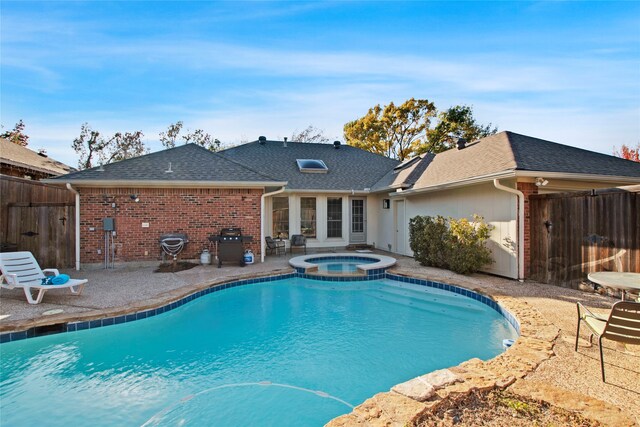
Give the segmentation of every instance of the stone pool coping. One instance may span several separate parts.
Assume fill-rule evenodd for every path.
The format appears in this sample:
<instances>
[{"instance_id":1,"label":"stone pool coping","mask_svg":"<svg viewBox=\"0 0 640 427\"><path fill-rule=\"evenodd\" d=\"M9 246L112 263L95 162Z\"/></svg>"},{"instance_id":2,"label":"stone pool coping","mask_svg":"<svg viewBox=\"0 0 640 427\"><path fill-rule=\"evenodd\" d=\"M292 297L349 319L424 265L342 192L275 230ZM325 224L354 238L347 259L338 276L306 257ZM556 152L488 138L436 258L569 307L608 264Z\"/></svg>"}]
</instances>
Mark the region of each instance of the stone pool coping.
<instances>
[{"instance_id":1,"label":"stone pool coping","mask_svg":"<svg viewBox=\"0 0 640 427\"><path fill-rule=\"evenodd\" d=\"M509 350L490 360L484 362L477 359L470 360L448 369L464 380L440 388L427 401L422 402L392 391L377 394L354 409L352 413L337 418L329 422L329 426L356 425L415 425L428 415L429 411L449 397L481 388L507 387L511 390L528 390L535 398L569 410L578 411L589 418L600 421L607 425L635 425L632 419L613 405L543 383L537 385L525 377L545 361L553 357L553 346L558 337L559 329L543 317L539 312L520 297L499 295L500 289L483 291L470 282L461 282L457 279L440 277L433 280L471 290L488 296L514 315L521 325L520 337ZM151 310L171 303L208 288L234 281L292 273L289 267L256 273L242 274L211 280L210 276L205 280L166 292L144 300L114 307L97 308L80 313L63 313L36 318L0 323L0 332L25 330L34 327L60 323L93 320ZM389 272L402 276L416 277L414 272L406 272L401 270Z\"/></svg>"},{"instance_id":2,"label":"stone pool coping","mask_svg":"<svg viewBox=\"0 0 640 427\"><path fill-rule=\"evenodd\" d=\"M339 258L348 260L361 258L378 260L377 262L366 264L357 265L358 269L363 271L367 276L369 272L380 270L385 270L395 265L397 261L395 258L389 256L370 253L358 253L350 253L314 254L299 256L290 259L289 264L299 272L307 274L316 272L318 268L317 264L308 262L308 260L321 258L324 259L337 259Z\"/></svg>"}]
</instances>

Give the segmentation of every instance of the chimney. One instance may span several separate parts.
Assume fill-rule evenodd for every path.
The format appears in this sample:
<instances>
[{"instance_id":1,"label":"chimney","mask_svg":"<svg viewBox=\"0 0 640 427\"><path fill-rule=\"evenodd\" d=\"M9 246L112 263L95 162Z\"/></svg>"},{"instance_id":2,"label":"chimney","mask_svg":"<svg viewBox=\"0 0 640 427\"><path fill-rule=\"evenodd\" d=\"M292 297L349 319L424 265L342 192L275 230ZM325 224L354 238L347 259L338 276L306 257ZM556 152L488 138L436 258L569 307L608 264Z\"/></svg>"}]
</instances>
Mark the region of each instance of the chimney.
<instances>
[{"instance_id":1,"label":"chimney","mask_svg":"<svg viewBox=\"0 0 640 427\"><path fill-rule=\"evenodd\" d=\"M285 137L284 136L283 147L287 147L287 139L289 138Z\"/></svg>"},{"instance_id":2,"label":"chimney","mask_svg":"<svg viewBox=\"0 0 640 427\"><path fill-rule=\"evenodd\" d=\"M339 149L341 145L341 142L339 141L334 141L333 144L335 149Z\"/></svg>"},{"instance_id":3,"label":"chimney","mask_svg":"<svg viewBox=\"0 0 640 427\"><path fill-rule=\"evenodd\" d=\"M267 140L265 136L259 136L258 141L260 142L258 143L262 145L266 144L266 140Z\"/></svg>"},{"instance_id":4,"label":"chimney","mask_svg":"<svg viewBox=\"0 0 640 427\"><path fill-rule=\"evenodd\" d=\"M461 150L465 148L467 143L466 139L462 138L458 138L456 142L458 151L459 150Z\"/></svg>"}]
</instances>

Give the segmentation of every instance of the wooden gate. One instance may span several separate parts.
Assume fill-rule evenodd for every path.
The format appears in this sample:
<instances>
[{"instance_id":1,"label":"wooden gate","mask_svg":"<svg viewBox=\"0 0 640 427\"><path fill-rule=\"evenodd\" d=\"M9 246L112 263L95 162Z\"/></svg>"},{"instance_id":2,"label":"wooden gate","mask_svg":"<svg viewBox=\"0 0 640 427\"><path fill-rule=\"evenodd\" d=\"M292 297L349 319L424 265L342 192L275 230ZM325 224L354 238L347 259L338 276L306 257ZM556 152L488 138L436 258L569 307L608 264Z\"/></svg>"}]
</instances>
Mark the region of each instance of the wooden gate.
<instances>
[{"instance_id":1,"label":"wooden gate","mask_svg":"<svg viewBox=\"0 0 640 427\"><path fill-rule=\"evenodd\" d=\"M74 206L66 203L56 204L16 204L8 206L7 228L7 240L16 244L18 251L31 251L43 268L58 268L73 267L75 260L74 246L75 236L75 217Z\"/></svg>"},{"instance_id":2,"label":"wooden gate","mask_svg":"<svg viewBox=\"0 0 640 427\"><path fill-rule=\"evenodd\" d=\"M530 278L539 282L574 288L587 279L588 273L599 271L619 271L640 272L640 185L621 189L595 190L588 192L530 195Z\"/></svg>"}]
</instances>

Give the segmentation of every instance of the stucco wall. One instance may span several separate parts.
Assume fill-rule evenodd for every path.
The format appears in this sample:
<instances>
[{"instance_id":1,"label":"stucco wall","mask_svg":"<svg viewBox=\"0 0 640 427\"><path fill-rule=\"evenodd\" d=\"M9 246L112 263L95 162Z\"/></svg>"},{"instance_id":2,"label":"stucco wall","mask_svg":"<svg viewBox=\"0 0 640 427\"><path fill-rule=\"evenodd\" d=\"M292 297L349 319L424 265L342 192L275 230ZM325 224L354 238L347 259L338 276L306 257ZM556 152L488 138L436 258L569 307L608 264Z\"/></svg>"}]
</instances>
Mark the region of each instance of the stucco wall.
<instances>
[{"instance_id":1,"label":"stucco wall","mask_svg":"<svg viewBox=\"0 0 640 427\"><path fill-rule=\"evenodd\" d=\"M379 218L379 225L376 239L376 248L388 250L388 244L392 245L392 251L411 255L408 229L409 219L418 215L442 216L455 218L470 217L475 213L483 216L486 222L494 226L488 246L492 251L495 263L487 268L486 272L517 279L517 198L513 195L496 189L491 183L456 189L449 189L445 191L414 195L410 197L392 197L391 202L391 209L383 211ZM404 248L396 248L396 218L398 214L397 204L398 200L404 200L405 215L399 220L404 229L406 235Z\"/></svg>"},{"instance_id":2,"label":"stucco wall","mask_svg":"<svg viewBox=\"0 0 640 427\"><path fill-rule=\"evenodd\" d=\"M102 189L80 188L81 208L80 237L82 263L98 263L104 260L102 252L104 248L103 218L115 218L115 229L114 244L116 251L115 262L122 262L160 260L162 253L159 243L159 237L166 233L187 233L190 242L180 255L180 259L197 259L204 248L209 246L208 237L212 234L218 234L221 228L234 226L241 227L243 234L254 236L254 242L245 246L258 254L260 247L260 198L263 190L249 189ZM138 195L139 203L131 200L132 193Z\"/></svg>"}]
</instances>

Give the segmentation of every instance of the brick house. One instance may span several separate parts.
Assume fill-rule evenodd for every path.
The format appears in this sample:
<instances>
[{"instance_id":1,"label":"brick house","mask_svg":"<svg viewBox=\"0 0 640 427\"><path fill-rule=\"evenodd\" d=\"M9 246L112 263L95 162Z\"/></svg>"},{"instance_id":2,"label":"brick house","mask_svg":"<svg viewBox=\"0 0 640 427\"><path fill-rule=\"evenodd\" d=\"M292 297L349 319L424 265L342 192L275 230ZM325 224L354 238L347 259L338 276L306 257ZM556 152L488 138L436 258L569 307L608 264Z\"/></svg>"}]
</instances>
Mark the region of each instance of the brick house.
<instances>
[{"instance_id":1,"label":"brick house","mask_svg":"<svg viewBox=\"0 0 640 427\"><path fill-rule=\"evenodd\" d=\"M183 232L188 234L190 242L181 256L195 259L208 244L207 237L225 227L236 226L255 239L249 246L259 258L264 255L264 236L279 236L286 240L293 234L305 234L309 248L338 248L353 244L367 244L399 254L411 255L408 240L408 221L414 215L435 215L467 217L477 212L495 227L489 245L496 261L486 272L512 278L525 278L528 247L528 195L540 192L572 191L640 183L640 164L609 156L509 132L500 133L436 155L424 154L403 163L336 142L332 144L316 144L269 140L265 138L215 153L190 144L48 180L76 192L78 223L78 258L87 263L100 263L104 237L101 221L105 218L115 218L117 261L157 260L160 256L159 237L163 233Z\"/></svg>"}]
</instances>

